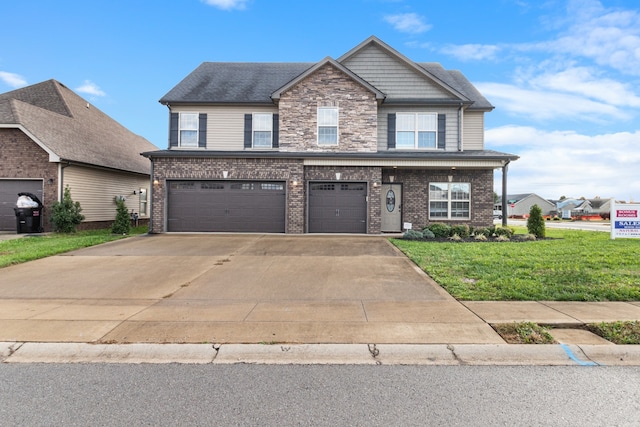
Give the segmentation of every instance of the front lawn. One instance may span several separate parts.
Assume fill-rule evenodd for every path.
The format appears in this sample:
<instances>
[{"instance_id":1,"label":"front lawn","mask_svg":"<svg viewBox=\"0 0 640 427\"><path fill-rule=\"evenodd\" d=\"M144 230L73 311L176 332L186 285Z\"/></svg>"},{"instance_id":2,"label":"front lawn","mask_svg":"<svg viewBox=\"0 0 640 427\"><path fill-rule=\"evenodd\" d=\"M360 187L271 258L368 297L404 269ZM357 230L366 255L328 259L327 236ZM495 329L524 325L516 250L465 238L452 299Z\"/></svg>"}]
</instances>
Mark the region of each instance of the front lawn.
<instances>
[{"instance_id":1,"label":"front lawn","mask_svg":"<svg viewBox=\"0 0 640 427\"><path fill-rule=\"evenodd\" d=\"M392 240L394 244L454 297L460 300L481 301L485 300L500 301L516 300L555 301L640 301L640 239L622 239L610 240L610 233L555 229L547 228L547 239L527 242L443 242ZM527 233L525 228L516 229L518 233Z\"/></svg>"},{"instance_id":2,"label":"front lawn","mask_svg":"<svg viewBox=\"0 0 640 427\"><path fill-rule=\"evenodd\" d=\"M125 238L133 235L146 233L148 230L148 226L132 227L129 235L122 235L112 234L110 229L83 231L70 234L60 233L55 233L44 235L30 235L15 239L4 241L0 241L0 268L62 253L78 249Z\"/></svg>"}]
</instances>

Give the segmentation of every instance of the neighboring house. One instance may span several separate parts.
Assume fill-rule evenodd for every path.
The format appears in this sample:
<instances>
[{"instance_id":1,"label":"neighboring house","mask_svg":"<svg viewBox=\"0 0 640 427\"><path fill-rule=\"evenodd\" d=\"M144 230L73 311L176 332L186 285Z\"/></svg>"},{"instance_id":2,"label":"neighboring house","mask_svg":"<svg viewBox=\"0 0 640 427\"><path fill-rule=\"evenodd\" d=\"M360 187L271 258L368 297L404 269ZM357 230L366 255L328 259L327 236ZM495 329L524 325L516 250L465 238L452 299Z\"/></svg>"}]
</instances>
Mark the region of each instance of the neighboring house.
<instances>
[{"instance_id":1,"label":"neighboring house","mask_svg":"<svg viewBox=\"0 0 640 427\"><path fill-rule=\"evenodd\" d=\"M588 199L592 209L592 215L598 215L607 218L609 218L611 211L611 198L604 198L606 199L598 198L593 199Z\"/></svg>"},{"instance_id":2,"label":"neighboring house","mask_svg":"<svg viewBox=\"0 0 640 427\"><path fill-rule=\"evenodd\" d=\"M432 222L463 223L485 227L493 222L493 170L504 167L518 156L484 149L484 115L494 108L460 72L447 70L437 63L415 63L373 36L337 59L328 57L316 63L203 63L159 100L170 109L169 149L143 153L152 160L153 204L150 232L232 231L237 232L316 233L366 233L399 232L408 227L419 228Z\"/></svg>"},{"instance_id":3,"label":"neighboring house","mask_svg":"<svg viewBox=\"0 0 640 427\"><path fill-rule=\"evenodd\" d=\"M44 82L5 93L0 95L0 230L17 230L14 210L19 192L28 192L37 196L44 205L42 224L46 232L51 230L50 213L53 202L61 199L65 186L69 186L73 200L81 203L85 219L79 228L109 227L115 218L116 210L115 197L123 196L129 210L139 214L140 218L149 218L148 191L150 183L150 162L139 153L157 148L149 141L129 131L55 79Z\"/></svg>"},{"instance_id":4,"label":"neighboring house","mask_svg":"<svg viewBox=\"0 0 640 427\"><path fill-rule=\"evenodd\" d=\"M542 215L544 216L552 214L556 209L556 205L550 201L541 197L533 193L527 193L523 194L517 194L507 195L507 206L506 210L502 209L503 213L506 211L506 217L521 217L529 214L532 206L537 204L541 209Z\"/></svg>"},{"instance_id":5,"label":"neighboring house","mask_svg":"<svg viewBox=\"0 0 640 427\"><path fill-rule=\"evenodd\" d=\"M568 198L556 202L556 211L559 216L564 219L570 219L577 216L591 215L593 213L593 209L589 200L585 199L578 199Z\"/></svg>"}]
</instances>

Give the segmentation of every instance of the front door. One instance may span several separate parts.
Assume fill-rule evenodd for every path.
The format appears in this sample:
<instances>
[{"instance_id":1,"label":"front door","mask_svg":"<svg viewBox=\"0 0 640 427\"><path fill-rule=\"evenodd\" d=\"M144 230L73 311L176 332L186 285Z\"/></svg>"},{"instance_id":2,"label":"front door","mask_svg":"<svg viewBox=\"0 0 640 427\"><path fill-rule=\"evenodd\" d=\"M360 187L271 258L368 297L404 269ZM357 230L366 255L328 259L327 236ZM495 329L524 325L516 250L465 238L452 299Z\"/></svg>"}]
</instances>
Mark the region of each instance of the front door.
<instances>
[{"instance_id":1,"label":"front door","mask_svg":"<svg viewBox=\"0 0 640 427\"><path fill-rule=\"evenodd\" d=\"M381 185L381 195L382 199L381 203L382 207L381 218L381 232L402 232L402 215L401 211L402 201L402 184L396 184L386 183Z\"/></svg>"}]
</instances>

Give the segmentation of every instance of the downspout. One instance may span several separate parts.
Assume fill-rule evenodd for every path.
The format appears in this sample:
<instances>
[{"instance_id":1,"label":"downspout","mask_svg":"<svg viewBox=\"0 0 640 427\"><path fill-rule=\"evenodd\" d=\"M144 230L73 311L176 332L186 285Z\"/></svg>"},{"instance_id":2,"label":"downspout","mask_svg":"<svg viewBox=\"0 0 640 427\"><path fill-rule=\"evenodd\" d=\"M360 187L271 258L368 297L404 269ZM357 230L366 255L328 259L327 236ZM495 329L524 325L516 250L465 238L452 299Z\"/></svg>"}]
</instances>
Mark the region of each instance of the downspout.
<instances>
[{"instance_id":1,"label":"downspout","mask_svg":"<svg viewBox=\"0 0 640 427\"><path fill-rule=\"evenodd\" d=\"M462 140L463 134L462 128L463 120L463 104L462 101L459 105L458 112L458 151L463 151L463 144Z\"/></svg>"},{"instance_id":2,"label":"downspout","mask_svg":"<svg viewBox=\"0 0 640 427\"><path fill-rule=\"evenodd\" d=\"M507 180L508 166L511 160L507 160L502 169L502 226L505 227L507 226L507 213L506 215L507 209Z\"/></svg>"},{"instance_id":3,"label":"downspout","mask_svg":"<svg viewBox=\"0 0 640 427\"><path fill-rule=\"evenodd\" d=\"M58 201L61 202L63 201L64 187L64 169L70 166L70 162L67 161L65 165L61 162L58 165L59 170L58 195Z\"/></svg>"}]
</instances>

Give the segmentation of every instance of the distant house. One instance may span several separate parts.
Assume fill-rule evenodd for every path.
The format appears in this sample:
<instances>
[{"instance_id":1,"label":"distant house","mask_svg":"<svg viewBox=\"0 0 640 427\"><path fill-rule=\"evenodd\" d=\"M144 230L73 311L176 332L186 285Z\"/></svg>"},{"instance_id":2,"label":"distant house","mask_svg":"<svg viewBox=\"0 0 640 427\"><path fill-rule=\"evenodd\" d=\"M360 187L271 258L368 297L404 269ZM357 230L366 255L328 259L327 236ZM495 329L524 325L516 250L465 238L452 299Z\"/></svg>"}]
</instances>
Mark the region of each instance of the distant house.
<instances>
[{"instance_id":1,"label":"distant house","mask_svg":"<svg viewBox=\"0 0 640 427\"><path fill-rule=\"evenodd\" d=\"M577 216L590 215L593 213L593 208L589 200L585 199L579 199L570 198L557 201L556 206L556 214L564 219L570 219Z\"/></svg>"},{"instance_id":2,"label":"distant house","mask_svg":"<svg viewBox=\"0 0 640 427\"><path fill-rule=\"evenodd\" d=\"M596 198L594 199L588 199L589 202L592 208L592 213L608 218L610 214L611 206L611 198Z\"/></svg>"},{"instance_id":3,"label":"distant house","mask_svg":"<svg viewBox=\"0 0 640 427\"><path fill-rule=\"evenodd\" d=\"M519 216L524 216L529 214L530 210L533 205L538 205L542 211L542 215L549 215L556 210L556 205L553 203L533 193L527 193L523 194L517 194L507 195L507 200L508 204L505 211L499 204L496 208L502 210L504 215L508 217Z\"/></svg>"},{"instance_id":4,"label":"distant house","mask_svg":"<svg viewBox=\"0 0 640 427\"><path fill-rule=\"evenodd\" d=\"M45 231L52 230L48 215L51 205L62 197L64 188L69 185L73 199L81 204L86 219L79 228L94 228L108 226L114 221L116 209L115 198L119 196L124 199L129 211L138 213L141 219L148 218L149 210L148 199L150 179L150 161L139 154L145 151L153 150L157 148L144 138L134 134L56 80L49 80L44 82L5 93L0 95L0 230L16 230L16 218L14 210L19 192L27 192L36 195L45 206L43 224Z\"/></svg>"}]
</instances>

